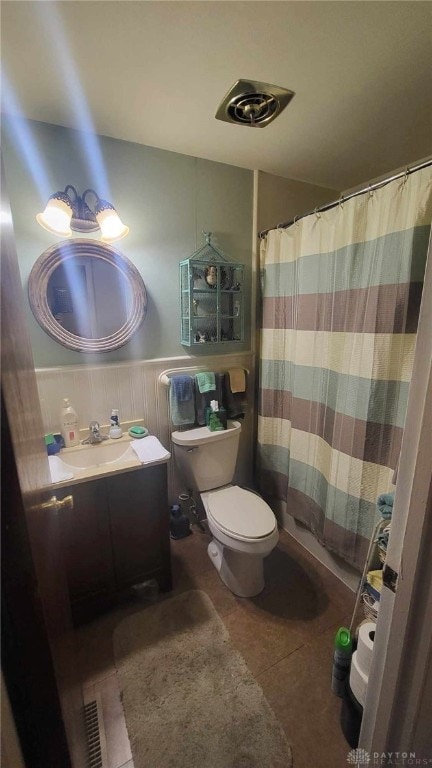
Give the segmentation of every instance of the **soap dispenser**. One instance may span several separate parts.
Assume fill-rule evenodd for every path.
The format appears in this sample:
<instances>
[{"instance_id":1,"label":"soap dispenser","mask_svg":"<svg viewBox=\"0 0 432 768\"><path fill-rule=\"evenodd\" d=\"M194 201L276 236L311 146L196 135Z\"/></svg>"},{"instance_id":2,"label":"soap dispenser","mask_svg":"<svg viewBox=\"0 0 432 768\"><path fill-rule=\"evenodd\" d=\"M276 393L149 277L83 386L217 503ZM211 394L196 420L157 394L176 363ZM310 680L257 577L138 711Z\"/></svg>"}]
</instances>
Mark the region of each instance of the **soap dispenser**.
<instances>
[{"instance_id":1,"label":"soap dispenser","mask_svg":"<svg viewBox=\"0 0 432 768\"><path fill-rule=\"evenodd\" d=\"M118 409L112 409L111 417L110 420L110 424L109 437L115 439L122 437L122 429L119 423L119 413Z\"/></svg>"},{"instance_id":2,"label":"soap dispenser","mask_svg":"<svg viewBox=\"0 0 432 768\"><path fill-rule=\"evenodd\" d=\"M60 430L64 440L65 447L71 447L79 444L79 434L78 417L70 402L69 398L63 398L63 406L60 415Z\"/></svg>"}]
</instances>

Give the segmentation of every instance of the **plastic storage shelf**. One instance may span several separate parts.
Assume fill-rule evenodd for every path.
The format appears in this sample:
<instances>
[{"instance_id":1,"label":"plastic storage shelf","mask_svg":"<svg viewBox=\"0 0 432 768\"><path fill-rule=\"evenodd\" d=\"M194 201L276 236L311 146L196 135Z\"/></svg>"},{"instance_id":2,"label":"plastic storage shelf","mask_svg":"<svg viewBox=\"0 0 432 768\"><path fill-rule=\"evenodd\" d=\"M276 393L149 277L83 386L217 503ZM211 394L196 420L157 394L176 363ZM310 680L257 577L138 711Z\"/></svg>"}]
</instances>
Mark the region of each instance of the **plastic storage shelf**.
<instances>
[{"instance_id":1,"label":"plastic storage shelf","mask_svg":"<svg viewBox=\"0 0 432 768\"><path fill-rule=\"evenodd\" d=\"M244 300L243 285L244 265L231 261L218 249L213 246L210 241L211 233L206 233L206 244L191 256L180 263L181 344L188 346L232 342L242 342L244 338Z\"/></svg>"}]
</instances>

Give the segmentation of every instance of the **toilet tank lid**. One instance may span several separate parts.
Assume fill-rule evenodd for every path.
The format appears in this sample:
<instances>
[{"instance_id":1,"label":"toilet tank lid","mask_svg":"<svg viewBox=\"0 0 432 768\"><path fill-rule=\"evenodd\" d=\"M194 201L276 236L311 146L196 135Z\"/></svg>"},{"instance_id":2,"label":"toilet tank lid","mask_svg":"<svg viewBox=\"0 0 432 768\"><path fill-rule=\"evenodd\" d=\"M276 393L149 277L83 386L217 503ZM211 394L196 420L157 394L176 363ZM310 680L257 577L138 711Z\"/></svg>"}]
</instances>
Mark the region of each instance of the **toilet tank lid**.
<instances>
[{"instance_id":1,"label":"toilet tank lid","mask_svg":"<svg viewBox=\"0 0 432 768\"><path fill-rule=\"evenodd\" d=\"M212 442L232 437L234 433L241 431L241 424L236 421L228 421L226 430L212 431L206 426L183 431L174 431L171 436L172 442L177 445L184 446L192 446L205 443Z\"/></svg>"}]
</instances>

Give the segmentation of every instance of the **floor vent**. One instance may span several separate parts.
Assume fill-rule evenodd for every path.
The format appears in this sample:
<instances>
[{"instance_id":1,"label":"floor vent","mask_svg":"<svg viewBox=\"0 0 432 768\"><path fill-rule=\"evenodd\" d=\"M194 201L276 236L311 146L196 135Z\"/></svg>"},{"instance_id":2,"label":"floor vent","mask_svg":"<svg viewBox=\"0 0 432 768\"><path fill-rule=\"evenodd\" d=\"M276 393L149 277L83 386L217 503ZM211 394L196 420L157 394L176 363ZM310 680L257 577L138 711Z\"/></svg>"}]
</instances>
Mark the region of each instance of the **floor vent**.
<instances>
[{"instance_id":1,"label":"floor vent","mask_svg":"<svg viewBox=\"0 0 432 768\"><path fill-rule=\"evenodd\" d=\"M98 702L95 700L88 703L84 706L84 711L88 750L88 757L87 768L104 768L104 763L101 740L101 720L98 706Z\"/></svg>"}]
</instances>

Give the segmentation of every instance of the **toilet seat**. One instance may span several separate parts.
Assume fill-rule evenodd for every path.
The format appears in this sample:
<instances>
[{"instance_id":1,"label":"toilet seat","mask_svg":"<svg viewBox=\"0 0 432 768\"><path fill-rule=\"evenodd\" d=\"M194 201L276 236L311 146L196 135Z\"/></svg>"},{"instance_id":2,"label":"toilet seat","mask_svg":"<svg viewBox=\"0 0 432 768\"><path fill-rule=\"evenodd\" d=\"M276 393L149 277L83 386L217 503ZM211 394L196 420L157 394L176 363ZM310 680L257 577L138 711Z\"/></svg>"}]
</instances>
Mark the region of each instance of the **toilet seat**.
<instances>
[{"instance_id":1,"label":"toilet seat","mask_svg":"<svg viewBox=\"0 0 432 768\"><path fill-rule=\"evenodd\" d=\"M211 491L207 495L207 514L217 528L233 538L246 541L255 541L270 536L276 528L276 519L271 509L261 497L251 491L235 486L231 486Z\"/></svg>"}]
</instances>

